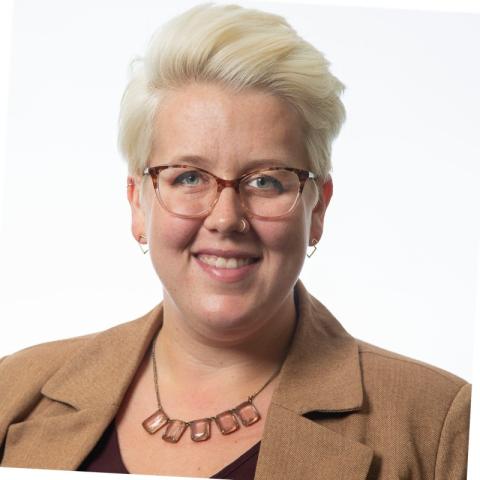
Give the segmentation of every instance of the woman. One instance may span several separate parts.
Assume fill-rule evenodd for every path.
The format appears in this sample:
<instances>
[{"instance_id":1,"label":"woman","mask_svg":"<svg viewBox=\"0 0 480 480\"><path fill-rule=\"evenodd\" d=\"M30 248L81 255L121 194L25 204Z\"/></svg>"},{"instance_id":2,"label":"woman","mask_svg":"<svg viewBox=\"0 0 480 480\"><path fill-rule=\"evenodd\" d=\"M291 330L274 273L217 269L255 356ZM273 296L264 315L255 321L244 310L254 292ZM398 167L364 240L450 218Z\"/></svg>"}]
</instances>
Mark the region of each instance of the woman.
<instances>
[{"instance_id":1,"label":"woman","mask_svg":"<svg viewBox=\"0 0 480 480\"><path fill-rule=\"evenodd\" d=\"M343 85L329 72L327 61L280 17L234 6L199 6L174 19L154 37L142 65L135 71L122 100L119 140L130 169L126 188L131 207L133 236L148 251L163 287L164 301L142 318L97 334L41 345L14 354L0 361L2 466L120 472L223 478L461 479L465 478L468 435L469 384L454 375L353 339L317 299L310 296L298 278L309 246L315 250L322 233L325 212L332 194L330 171L330 146L342 123L344 111L339 98Z\"/></svg>"}]
</instances>

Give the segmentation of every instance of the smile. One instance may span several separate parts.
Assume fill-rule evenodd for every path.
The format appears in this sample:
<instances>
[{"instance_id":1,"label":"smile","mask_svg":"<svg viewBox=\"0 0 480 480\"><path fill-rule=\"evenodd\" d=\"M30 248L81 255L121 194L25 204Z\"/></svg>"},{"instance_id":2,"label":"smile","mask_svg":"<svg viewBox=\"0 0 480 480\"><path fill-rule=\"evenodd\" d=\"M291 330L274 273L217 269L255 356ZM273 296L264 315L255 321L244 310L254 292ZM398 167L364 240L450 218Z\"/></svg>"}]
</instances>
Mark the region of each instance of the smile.
<instances>
[{"instance_id":1,"label":"smile","mask_svg":"<svg viewBox=\"0 0 480 480\"><path fill-rule=\"evenodd\" d=\"M236 269L256 262L259 258L236 258L228 257L230 258L221 257L210 255L206 255L200 254L197 258L206 264L212 266L216 268L225 269Z\"/></svg>"}]
</instances>

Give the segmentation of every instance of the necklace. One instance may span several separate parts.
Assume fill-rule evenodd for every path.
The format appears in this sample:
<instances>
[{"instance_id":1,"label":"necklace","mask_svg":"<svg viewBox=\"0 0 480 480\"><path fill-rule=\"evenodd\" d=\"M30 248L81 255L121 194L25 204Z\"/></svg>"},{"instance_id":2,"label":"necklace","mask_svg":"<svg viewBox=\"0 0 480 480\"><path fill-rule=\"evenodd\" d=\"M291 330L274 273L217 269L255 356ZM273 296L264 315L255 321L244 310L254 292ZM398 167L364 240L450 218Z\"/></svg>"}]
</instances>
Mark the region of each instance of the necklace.
<instances>
[{"instance_id":1,"label":"necklace","mask_svg":"<svg viewBox=\"0 0 480 480\"><path fill-rule=\"evenodd\" d=\"M222 412L212 417L208 417L187 421L172 419L165 412L161 404L158 383L158 377L155 353L155 345L158 333L153 340L152 349L152 357L154 381L158 409L151 415L142 422L142 426L148 433L153 434L166 426L162 439L171 443L177 443L185 432L187 428L190 428L191 440L195 442L200 442L210 439L212 421L216 424L218 428L223 435L227 435L237 431L240 427L239 419L243 427L248 427L259 421L261 417L260 413L253 403L256 396L264 390L279 373L280 366L261 388L252 395L245 401L233 408Z\"/></svg>"}]
</instances>

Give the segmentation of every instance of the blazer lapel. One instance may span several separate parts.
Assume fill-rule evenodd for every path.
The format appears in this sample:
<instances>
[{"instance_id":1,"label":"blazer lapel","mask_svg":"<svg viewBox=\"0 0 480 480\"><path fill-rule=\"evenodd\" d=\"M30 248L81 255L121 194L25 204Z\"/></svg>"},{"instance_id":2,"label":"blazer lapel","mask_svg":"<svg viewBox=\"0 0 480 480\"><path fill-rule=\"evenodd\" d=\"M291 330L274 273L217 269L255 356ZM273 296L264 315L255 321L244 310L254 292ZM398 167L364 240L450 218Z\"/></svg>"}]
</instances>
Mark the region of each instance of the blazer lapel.
<instances>
[{"instance_id":1,"label":"blazer lapel","mask_svg":"<svg viewBox=\"0 0 480 480\"><path fill-rule=\"evenodd\" d=\"M350 440L308 419L277 405L271 405L268 417L268 424L265 428L256 471L255 480L269 480L277 478L311 480L317 479L328 480L366 480L373 456L373 452L370 448L355 441Z\"/></svg>"},{"instance_id":2,"label":"blazer lapel","mask_svg":"<svg viewBox=\"0 0 480 480\"><path fill-rule=\"evenodd\" d=\"M35 413L22 422L11 424L6 437L2 467L19 467L75 470L97 443L102 434L114 417L135 374L155 334L161 326L162 318L162 306L160 305L143 317L92 336L44 385L41 391L44 397L42 413Z\"/></svg>"},{"instance_id":3,"label":"blazer lapel","mask_svg":"<svg viewBox=\"0 0 480 480\"><path fill-rule=\"evenodd\" d=\"M311 417L326 417L340 413L344 415L358 411L362 408L364 397L358 349L355 339L348 334L328 310L307 292L299 279L295 288L295 299L298 319L294 339L281 371L279 384L274 394L266 420L257 467L256 480L265 480L273 478L291 478L333 480L343 479L358 480L366 478L373 458L373 450L355 439L348 438L306 417L309 413Z\"/></svg>"},{"instance_id":4,"label":"blazer lapel","mask_svg":"<svg viewBox=\"0 0 480 480\"><path fill-rule=\"evenodd\" d=\"M112 418L112 411L99 409L83 409L79 411L72 409L68 413L52 417L37 417L10 426L6 441L4 457L2 461L2 467L42 468L47 469L76 470L82 461L95 445Z\"/></svg>"},{"instance_id":5,"label":"blazer lapel","mask_svg":"<svg viewBox=\"0 0 480 480\"><path fill-rule=\"evenodd\" d=\"M363 405L363 391L357 345L328 311L306 291L300 280L295 288L298 317L297 329L289 353L281 371L279 385L274 394L266 420L257 467L256 480L269 480L273 478L291 478L333 480L362 480L366 478L373 455L373 450L354 439L349 439L304 416L312 412L321 412L324 416L336 412L356 412ZM114 417L129 386L150 344L162 321L162 306L160 305L139 320L124 324L93 336L47 381L42 389L46 404L44 411L35 413L25 420L10 426L6 439L2 466L75 470L96 444L102 433Z\"/></svg>"}]
</instances>

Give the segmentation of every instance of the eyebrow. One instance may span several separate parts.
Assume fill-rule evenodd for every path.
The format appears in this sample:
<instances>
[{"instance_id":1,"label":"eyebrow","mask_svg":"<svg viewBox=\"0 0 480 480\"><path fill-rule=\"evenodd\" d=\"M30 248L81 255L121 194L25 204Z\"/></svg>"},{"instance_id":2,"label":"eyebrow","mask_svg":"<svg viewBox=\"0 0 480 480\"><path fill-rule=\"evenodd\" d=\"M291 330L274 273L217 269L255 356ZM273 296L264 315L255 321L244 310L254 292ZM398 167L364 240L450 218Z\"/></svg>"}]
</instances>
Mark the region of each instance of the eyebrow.
<instances>
[{"instance_id":1,"label":"eyebrow","mask_svg":"<svg viewBox=\"0 0 480 480\"><path fill-rule=\"evenodd\" d=\"M171 164L187 164L207 169L211 169L215 163L209 159L201 156L195 155L184 155L184 156L173 157ZM279 159L271 158L263 158L259 159L254 159L246 162L246 163L242 168L243 171L267 167L277 167L275 166L286 167L290 165L288 163Z\"/></svg>"}]
</instances>

